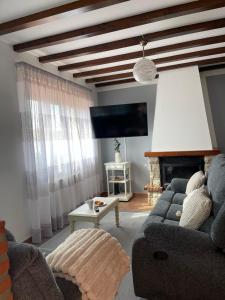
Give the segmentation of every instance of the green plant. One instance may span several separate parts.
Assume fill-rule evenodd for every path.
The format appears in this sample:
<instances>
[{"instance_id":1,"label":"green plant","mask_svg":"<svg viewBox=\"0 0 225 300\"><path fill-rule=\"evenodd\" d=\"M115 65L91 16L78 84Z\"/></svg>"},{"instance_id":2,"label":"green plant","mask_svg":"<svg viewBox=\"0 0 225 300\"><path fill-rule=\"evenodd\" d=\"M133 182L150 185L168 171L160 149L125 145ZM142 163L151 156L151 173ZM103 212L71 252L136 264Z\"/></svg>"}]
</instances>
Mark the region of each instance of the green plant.
<instances>
[{"instance_id":1,"label":"green plant","mask_svg":"<svg viewBox=\"0 0 225 300\"><path fill-rule=\"evenodd\" d=\"M115 152L120 152L120 145L121 145L119 141L117 140L119 139L114 138L114 148Z\"/></svg>"}]
</instances>

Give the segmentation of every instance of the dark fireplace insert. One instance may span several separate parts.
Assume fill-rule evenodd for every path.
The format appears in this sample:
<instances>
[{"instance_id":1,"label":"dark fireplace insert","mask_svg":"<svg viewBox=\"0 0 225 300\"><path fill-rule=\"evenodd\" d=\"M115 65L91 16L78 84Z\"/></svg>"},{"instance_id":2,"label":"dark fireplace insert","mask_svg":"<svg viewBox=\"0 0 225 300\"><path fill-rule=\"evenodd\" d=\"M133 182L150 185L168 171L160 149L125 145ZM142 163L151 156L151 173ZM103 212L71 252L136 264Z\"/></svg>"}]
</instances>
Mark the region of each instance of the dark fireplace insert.
<instances>
[{"instance_id":1,"label":"dark fireplace insert","mask_svg":"<svg viewBox=\"0 0 225 300\"><path fill-rule=\"evenodd\" d=\"M166 188L173 178L185 178L189 179L194 173L200 170L204 171L204 157L181 157L177 156L175 157L159 157L160 170L160 174L161 186L165 187Z\"/></svg>"}]
</instances>

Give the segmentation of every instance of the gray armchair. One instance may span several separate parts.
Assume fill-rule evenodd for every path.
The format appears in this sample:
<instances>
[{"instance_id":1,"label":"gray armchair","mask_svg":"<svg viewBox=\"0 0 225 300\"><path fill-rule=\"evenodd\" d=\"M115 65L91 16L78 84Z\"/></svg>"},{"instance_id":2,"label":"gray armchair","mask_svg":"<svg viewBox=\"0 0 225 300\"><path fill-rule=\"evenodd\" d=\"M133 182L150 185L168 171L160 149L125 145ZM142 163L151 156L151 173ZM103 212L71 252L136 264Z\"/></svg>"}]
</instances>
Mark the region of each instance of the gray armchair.
<instances>
[{"instance_id":1,"label":"gray armchair","mask_svg":"<svg viewBox=\"0 0 225 300\"><path fill-rule=\"evenodd\" d=\"M13 300L81 300L81 295L77 286L71 282L61 278L55 279L42 254L38 248L28 244L21 243L17 243L10 232L7 232L7 237L9 244L8 254L10 263L10 274L12 281Z\"/></svg>"},{"instance_id":2,"label":"gray armchair","mask_svg":"<svg viewBox=\"0 0 225 300\"><path fill-rule=\"evenodd\" d=\"M147 299L170 300L182 299L183 300L220 300L225 299L225 256L224 252L225 246L225 155L218 155L213 161L209 171L207 186L213 202L213 207L211 215L198 231L183 228L178 226L179 222L174 214L178 209L182 210L182 202L185 197L183 193L186 187L185 180L173 180L169 188L159 200L155 208L151 213L143 227L143 232L135 242L133 246L132 263L135 294L140 297Z\"/></svg>"}]
</instances>

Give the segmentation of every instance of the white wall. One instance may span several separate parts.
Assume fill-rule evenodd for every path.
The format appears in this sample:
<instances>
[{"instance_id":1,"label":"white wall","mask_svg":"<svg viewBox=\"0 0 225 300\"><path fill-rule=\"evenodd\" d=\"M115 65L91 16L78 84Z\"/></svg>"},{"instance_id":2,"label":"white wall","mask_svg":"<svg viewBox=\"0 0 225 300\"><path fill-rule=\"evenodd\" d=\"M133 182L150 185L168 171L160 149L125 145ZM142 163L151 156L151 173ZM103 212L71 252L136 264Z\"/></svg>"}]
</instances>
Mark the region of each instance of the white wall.
<instances>
[{"instance_id":1,"label":"white wall","mask_svg":"<svg viewBox=\"0 0 225 300\"><path fill-rule=\"evenodd\" d=\"M0 42L0 219L6 220L6 225L16 236L17 240L21 241L27 239L30 235L30 229L26 204L24 194L24 179L22 145L22 133L18 107L16 81L16 76L14 59L14 55L10 47Z\"/></svg>"},{"instance_id":2,"label":"white wall","mask_svg":"<svg viewBox=\"0 0 225 300\"><path fill-rule=\"evenodd\" d=\"M205 81L207 83L207 87L212 114L213 121L215 126L215 131L218 144L218 148L220 149L222 153L225 153L225 123L224 119L225 105L224 97L225 93L225 68L224 70L220 69L221 70L211 70L206 72L202 72L204 73Z\"/></svg>"},{"instance_id":3,"label":"white wall","mask_svg":"<svg viewBox=\"0 0 225 300\"><path fill-rule=\"evenodd\" d=\"M198 67L196 66L186 68L162 72L159 77L157 89L156 104L152 143L152 151L168 151L205 150L212 149L212 145L208 123Z\"/></svg>"}]
</instances>

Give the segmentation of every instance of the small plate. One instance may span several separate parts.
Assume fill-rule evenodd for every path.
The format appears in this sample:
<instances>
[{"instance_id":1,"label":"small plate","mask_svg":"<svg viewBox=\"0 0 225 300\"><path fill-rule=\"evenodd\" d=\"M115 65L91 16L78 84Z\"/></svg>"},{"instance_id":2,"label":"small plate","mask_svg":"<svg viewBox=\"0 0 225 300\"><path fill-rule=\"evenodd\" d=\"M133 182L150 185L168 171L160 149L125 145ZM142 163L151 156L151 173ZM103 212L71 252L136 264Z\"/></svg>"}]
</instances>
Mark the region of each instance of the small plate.
<instances>
[{"instance_id":1,"label":"small plate","mask_svg":"<svg viewBox=\"0 0 225 300\"><path fill-rule=\"evenodd\" d=\"M103 205L100 205L94 204L98 207L103 207L107 205L106 203L101 204Z\"/></svg>"}]
</instances>

